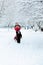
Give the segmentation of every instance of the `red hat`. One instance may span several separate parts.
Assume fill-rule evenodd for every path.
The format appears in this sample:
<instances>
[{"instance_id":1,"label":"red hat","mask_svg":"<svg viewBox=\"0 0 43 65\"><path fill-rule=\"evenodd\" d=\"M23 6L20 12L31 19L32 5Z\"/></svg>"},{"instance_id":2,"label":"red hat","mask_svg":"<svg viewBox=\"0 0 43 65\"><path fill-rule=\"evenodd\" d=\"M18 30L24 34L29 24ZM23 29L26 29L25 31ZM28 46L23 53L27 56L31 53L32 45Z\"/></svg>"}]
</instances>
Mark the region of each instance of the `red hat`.
<instances>
[{"instance_id":1,"label":"red hat","mask_svg":"<svg viewBox=\"0 0 43 65\"><path fill-rule=\"evenodd\" d=\"M15 26L15 30L18 31L21 29L20 26Z\"/></svg>"}]
</instances>

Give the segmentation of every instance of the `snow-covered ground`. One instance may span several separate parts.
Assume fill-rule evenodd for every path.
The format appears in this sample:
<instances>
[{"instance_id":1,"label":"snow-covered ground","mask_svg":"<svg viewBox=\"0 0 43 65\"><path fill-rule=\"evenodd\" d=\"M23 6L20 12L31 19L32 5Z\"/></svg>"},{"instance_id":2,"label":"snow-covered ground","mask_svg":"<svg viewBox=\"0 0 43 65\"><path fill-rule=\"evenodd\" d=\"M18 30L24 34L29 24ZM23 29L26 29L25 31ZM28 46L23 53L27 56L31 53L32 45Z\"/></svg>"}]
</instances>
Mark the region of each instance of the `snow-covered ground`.
<instances>
[{"instance_id":1,"label":"snow-covered ground","mask_svg":"<svg viewBox=\"0 0 43 65\"><path fill-rule=\"evenodd\" d=\"M15 33L14 29L10 29L6 28L8 29L4 28L0 28L0 65L43 65L43 32L40 31L36 32L32 31L34 30L27 30L21 29L22 35L23 36L21 40L21 42L19 45L14 39Z\"/></svg>"}]
</instances>

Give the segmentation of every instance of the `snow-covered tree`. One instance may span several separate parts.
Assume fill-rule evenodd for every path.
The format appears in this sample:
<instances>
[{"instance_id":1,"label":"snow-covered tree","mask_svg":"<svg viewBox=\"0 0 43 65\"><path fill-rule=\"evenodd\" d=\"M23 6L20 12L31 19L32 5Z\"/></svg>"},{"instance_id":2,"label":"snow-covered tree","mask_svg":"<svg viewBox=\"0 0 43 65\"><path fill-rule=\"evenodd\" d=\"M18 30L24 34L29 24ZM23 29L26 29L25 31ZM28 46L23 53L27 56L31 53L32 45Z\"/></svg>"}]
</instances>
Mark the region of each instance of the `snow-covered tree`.
<instances>
[{"instance_id":1,"label":"snow-covered tree","mask_svg":"<svg viewBox=\"0 0 43 65\"><path fill-rule=\"evenodd\" d=\"M1 5L0 6L0 18L4 15L4 11L5 9L4 4L5 0L1 1L0 0Z\"/></svg>"}]
</instances>

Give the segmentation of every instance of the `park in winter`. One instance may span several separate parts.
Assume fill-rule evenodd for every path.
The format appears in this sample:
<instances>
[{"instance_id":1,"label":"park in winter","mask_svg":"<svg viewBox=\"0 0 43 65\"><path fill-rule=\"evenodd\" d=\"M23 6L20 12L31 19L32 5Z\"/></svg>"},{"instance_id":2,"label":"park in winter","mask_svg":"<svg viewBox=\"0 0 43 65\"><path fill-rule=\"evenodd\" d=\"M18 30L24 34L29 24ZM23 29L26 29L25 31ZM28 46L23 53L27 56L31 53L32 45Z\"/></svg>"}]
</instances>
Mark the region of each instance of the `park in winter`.
<instances>
[{"instance_id":1,"label":"park in winter","mask_svg":"<svg viewBox=\"0 0 43 65\"><path fill-rule=\"evenodd\" d=\"M43 65L43 1L41 0L0 0L0 65Z\"/></svg>"}]
</instances>

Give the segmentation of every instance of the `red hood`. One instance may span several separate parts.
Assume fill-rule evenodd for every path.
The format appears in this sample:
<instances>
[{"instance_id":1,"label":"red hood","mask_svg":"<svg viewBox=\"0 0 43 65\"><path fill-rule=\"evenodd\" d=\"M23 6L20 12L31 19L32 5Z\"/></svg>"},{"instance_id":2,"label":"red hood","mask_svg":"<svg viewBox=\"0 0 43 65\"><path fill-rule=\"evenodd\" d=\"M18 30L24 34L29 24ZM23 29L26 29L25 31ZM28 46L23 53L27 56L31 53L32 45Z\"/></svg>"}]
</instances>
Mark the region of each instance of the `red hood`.
<instances>
[{"instance_id":1,"label":"red hood","mask_svg":"<svg viewBox=\"0 0 43 65\"><path fill-rule=\"evenodd\" d=\"M17 25L14 29L17 31L19 31L21 28L18 26Z\"/></svg>"}]
</instances>

